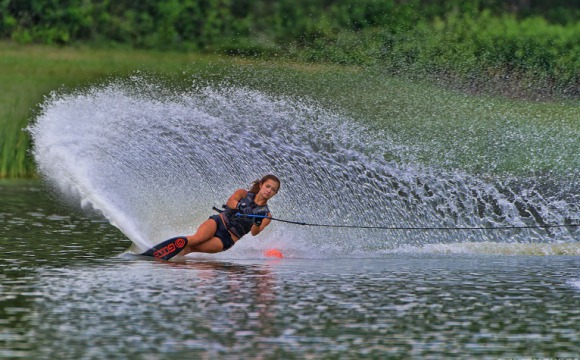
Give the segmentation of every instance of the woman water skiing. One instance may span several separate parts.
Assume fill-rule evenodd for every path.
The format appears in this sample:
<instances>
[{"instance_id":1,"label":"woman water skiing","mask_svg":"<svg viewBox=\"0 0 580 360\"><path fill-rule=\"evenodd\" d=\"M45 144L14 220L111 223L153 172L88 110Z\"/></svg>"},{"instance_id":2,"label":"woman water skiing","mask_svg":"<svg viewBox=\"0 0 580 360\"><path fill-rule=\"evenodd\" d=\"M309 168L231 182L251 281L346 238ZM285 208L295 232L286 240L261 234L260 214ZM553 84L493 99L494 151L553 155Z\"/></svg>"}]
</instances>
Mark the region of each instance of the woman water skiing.
<instances>
[{"instance_id":1,"label":"woman water skiing","mask_svg":"<svg viewBox=\"0 0 580 360\"><path fill-rule=\"evenodd\" d=\"M181 253L183 255L194 252L213 253L224 251L232 247L240 238L249 233L256 237L271 221L263 216L272 217L266 202L278 193L280 186L280 180L275 175L266 175L262 179L254 181L250 190L240 189L236 190L226 203L225 210L219 214L211 216L208 220L202 223L195 234L187 237L188 243ZM257 218L250 215L257 215Z\"/></svg>"}]
</instances>

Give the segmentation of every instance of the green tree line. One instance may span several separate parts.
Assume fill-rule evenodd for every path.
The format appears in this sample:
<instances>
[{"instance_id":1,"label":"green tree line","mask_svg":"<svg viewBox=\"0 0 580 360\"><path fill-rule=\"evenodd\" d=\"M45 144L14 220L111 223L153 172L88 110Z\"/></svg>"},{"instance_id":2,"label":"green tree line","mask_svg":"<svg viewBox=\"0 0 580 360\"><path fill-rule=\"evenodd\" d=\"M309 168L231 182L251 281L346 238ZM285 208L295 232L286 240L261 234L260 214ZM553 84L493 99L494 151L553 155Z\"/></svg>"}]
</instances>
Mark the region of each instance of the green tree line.
<instances>
[{"instance_id":1,"label":"green tree line","mask_svg":"<svg viewBox=\"0 0 580 360\"><path fill-rule=\"evenodd\" d=\"M289 56L308 61L322 61L354 65L379 64L390 70L401 72L450 74L464 78L516 75L520 78L532 78L556 87L566 94L578 95L580 60L580 0L469 0L277 0L142 0L138 2L127 0L0 0L0 37L22 43L73 44L78 42L109 45L116 44L148 49L196 51L212 51L260 56Z\"/></svg>"},{"instance_id":2,"label":"green tree line","mask_svg":"<svg viewBox=\"0 0 580 360\"><path fill-rule=\"evenodd\" d=\"M491 0L486 1L434 0L240 0L142 0L138 2L123 0L1 0L0 4L0 36L24 42L65 43L80 41L116 42L149 48L203 48L214 47L225 41L234 39L262 37L279 44L309 39L333 32L348 30L355 31L370 27L381 27L396 32L412 28L421 20L430 20L454 12L472 16L484 10L489 10L495 15L510 13L522 18L533 16L542 16L551 23L570 24L577 22L580 17L580 2L576 0L511 1Z\"/></svg>"}]
</instances>

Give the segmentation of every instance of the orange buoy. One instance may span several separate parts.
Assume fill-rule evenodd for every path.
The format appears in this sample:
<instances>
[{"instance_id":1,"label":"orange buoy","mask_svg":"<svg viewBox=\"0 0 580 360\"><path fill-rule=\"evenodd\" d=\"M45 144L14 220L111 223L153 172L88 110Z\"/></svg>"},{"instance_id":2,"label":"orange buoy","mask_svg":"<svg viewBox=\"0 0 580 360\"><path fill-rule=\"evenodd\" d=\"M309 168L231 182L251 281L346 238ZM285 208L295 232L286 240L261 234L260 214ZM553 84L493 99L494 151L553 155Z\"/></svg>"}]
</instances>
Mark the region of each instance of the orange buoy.
<instances>
[{"instance_id":1,"label":"orange buoy","mask_svg":"<svg viewBox=\"0 0 580 360\"><path fill-rule=\"evenodd\" d=\"M266 257L283 258L283 255L281 251L277 249L269 249L263 252Z\"/></svg>"}]
</instances>

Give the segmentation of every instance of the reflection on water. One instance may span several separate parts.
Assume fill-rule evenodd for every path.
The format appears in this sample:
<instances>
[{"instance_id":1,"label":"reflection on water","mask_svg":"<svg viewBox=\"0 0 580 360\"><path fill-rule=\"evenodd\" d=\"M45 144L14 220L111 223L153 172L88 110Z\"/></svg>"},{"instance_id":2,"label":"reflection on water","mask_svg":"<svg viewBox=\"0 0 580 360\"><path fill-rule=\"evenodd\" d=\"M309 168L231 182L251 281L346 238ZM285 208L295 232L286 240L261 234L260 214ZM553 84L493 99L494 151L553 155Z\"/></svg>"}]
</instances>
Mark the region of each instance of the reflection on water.
<instances>
[{"instance_id":1,"label":"reflection on water","mask_svg":"<svg viewBox=\"0 0 580 360\"><path fill-rule=\"evenodd\" d=\"M146 260L136 256L119 256L131 243L107 223L72 214L71 210L55 208L35 183L14 185L0 184L0 228L0 357L33 359L128 358L409 358L473 358L578 356L580 313L579 258L575 256L539 256L431 253L408 251L381 255L377 258L297 259L266 260L258 256L217 260L209 258L170 263Z\"/></svg>"},{"instance_id":2,"label":"reflection on water","mask_svg":"<svg viewBox=\"0 0 580 360\"><path fill-rule=\"evenodd\" d=\"M328 357L346 355L353 357L412 356L418 357L511 356L574 356L578 340L580 292L568 284L571 273L578 270L578 260L567 257L556 258L468 257L416 256L403 258L330 260L323 263L311 260L253 261L218 262L206 261L171 264L133 259L115 259L62 268L44 268L32 279L23 280L29 301L21 323L22 332L15 342L31 347L24 354L45 358L123 358L148 354L213 358L226 356L254 358L271 357Z\"/></svg>"}]
</instances>

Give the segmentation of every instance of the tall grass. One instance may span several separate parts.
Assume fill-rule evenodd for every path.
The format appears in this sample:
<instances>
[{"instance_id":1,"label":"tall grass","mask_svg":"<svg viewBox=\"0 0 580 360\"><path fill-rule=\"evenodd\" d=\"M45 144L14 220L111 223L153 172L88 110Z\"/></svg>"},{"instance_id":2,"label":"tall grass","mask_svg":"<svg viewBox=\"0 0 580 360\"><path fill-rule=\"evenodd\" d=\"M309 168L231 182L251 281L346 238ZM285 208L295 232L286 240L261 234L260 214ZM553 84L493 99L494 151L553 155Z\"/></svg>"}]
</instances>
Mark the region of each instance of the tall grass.
<instances>
[{"instance_id":1,"label":"tall grass","mask_svg":"<svg viewBox=\"0 0 580 360\"><path fill-rule=\"evenodd\" d=\"M22 130L22 126L26 123L26 113L21 105L21 99L15 97L12 103L4 101L4 96L0 102L0 135L0 155L0 178L7 177L18 177L27 176L32 173L32 165L27 156L26 151L29 147L30 140Z\"/></svg>"}]
</instances>

